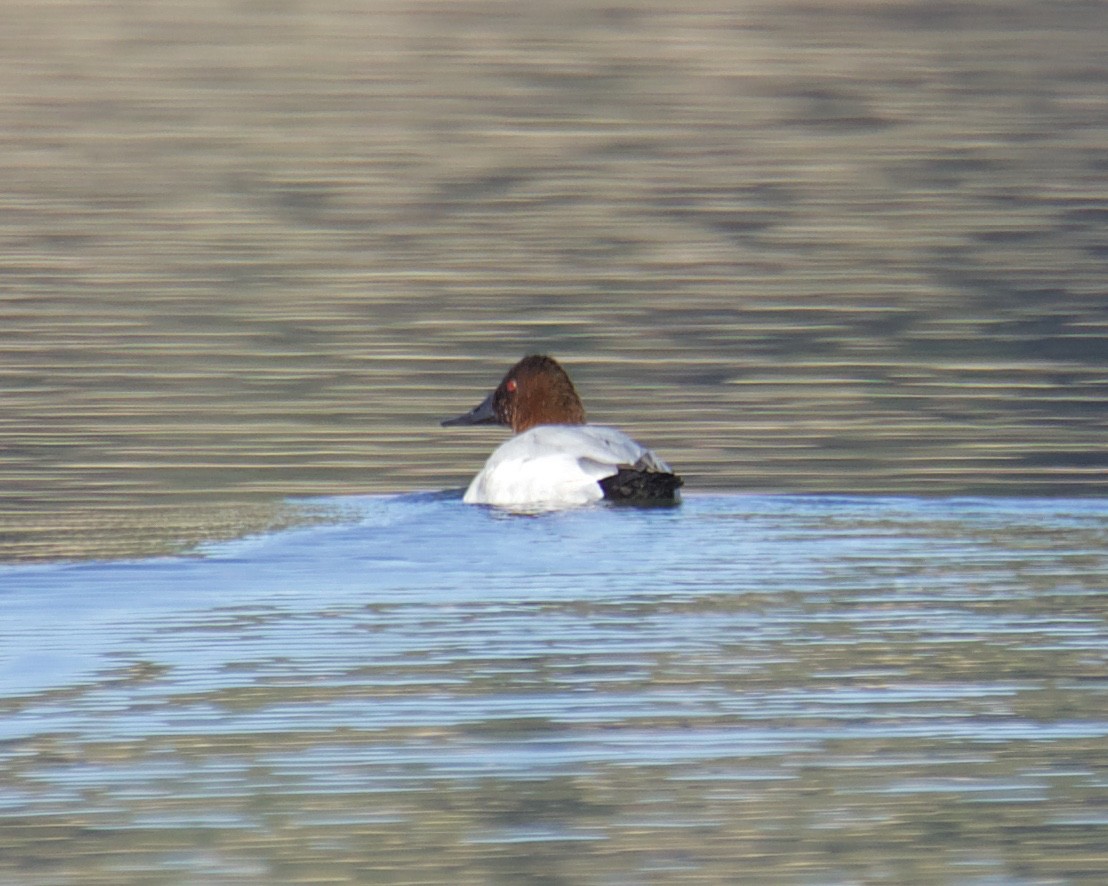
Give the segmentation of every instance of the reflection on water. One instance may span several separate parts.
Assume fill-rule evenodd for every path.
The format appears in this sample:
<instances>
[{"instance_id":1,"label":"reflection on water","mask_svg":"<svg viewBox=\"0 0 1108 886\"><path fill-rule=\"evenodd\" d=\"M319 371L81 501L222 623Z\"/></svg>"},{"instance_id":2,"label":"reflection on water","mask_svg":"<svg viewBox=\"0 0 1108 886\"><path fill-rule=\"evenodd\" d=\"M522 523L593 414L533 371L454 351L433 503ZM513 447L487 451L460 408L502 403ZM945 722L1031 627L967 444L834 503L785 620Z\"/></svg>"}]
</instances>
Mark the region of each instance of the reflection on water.
<instances>
[{"instance_id":1,"label":"reflection on water","mask_svg":"<svg viewBox=\"0 0 1108 886\"><path fill-rule=\"evenodd\" d=\"M143 561L6 567L0 573L0 875L26 884L187 882L546 883L994 883L1099 882L1108 872L1105 576L1108 572L1108 506L1090 501L693 496L678 510L641 512L600 508L536 517L504 517L444 495L320 500L306 505L320 524L210 546L194 556Z\"/></svg>"},{"instance_id":2,"label":"reflection on water","mask_svg":"<svg viewBox=\"0 0 1108 886\"><path fill-rule=\"evenodd\" d=\"M0 7L0 312L0 560L141 555L281 523L272 503L287 495L439 490L472 475L496 437L438 429L527 350L551 350L571 368L593 417L625 427L677 466L691 489L1080 496L1105 491L1105 127L1108 6L1095 2L860 0L820 3L527 2L359 3L31 0Z\"/></svg>"}]
</instances>

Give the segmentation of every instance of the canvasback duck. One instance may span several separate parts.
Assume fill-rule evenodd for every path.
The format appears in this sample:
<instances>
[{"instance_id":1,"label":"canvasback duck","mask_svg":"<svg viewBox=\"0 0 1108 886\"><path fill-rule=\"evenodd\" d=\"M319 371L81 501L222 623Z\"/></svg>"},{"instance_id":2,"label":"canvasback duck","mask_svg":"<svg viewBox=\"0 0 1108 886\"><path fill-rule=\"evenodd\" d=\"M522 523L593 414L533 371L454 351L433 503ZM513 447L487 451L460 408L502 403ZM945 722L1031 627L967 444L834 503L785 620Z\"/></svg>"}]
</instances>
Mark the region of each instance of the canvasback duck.
<instances>
[{"instance_id":1,"label":"canvasback duck","mask_svg":"<svg viewBox=\"0 0 1108 886\"><path fill-rule=\"evenodd\" d=\"M525 357L509 370L497 388L472 411L442 422L443 426L491 424L509 426L516 435L499 446L470 484L462 500L466 503L530 509L547 509L581 505L605 499L620 503L644 505L671 505L679 502L678 488L684 483L662 459L622 432L613 428L586 424L584 408L566 371L549 356L534 355Z\"/></svg>"}]
</instances>

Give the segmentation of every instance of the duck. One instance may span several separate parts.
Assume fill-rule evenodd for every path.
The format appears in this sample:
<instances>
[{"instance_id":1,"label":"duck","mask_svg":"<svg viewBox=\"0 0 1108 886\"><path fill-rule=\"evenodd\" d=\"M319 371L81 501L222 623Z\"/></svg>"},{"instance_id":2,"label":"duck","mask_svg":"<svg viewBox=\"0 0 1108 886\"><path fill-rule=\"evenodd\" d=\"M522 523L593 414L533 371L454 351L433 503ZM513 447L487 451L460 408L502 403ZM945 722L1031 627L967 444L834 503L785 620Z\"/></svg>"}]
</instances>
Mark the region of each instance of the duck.
<instances>
[{"instance_id":1,"label":"duck","mask_svg":"<svg viewBox=\"0 0 1108 886\"><path fill-rule=\"evenodd\" d=\"M482 402L468 412L441 422L445 427L493 424L510 427L514 435L494 451L464 492L463 503L513 509L550 510L602 502L646 506L679 504L682 479L658 455L616 428L587 424L584 407L567 372L553 357L533 353L511 367L495 389Z\"/></svg>"}]
</instances>

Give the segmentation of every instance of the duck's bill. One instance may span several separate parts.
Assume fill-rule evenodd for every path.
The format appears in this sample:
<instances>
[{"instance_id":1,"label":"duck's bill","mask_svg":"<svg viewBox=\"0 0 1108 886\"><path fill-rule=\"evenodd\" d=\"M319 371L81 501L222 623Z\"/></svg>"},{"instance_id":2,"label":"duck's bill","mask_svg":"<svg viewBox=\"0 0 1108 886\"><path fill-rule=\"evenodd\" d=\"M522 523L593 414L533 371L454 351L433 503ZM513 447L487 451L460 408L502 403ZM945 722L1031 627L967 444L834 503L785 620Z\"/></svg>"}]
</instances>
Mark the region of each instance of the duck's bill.
<instances>
[{"instance_id":1,"label":"duck's bill","mask_svg":"<svg viewBox=\"0 0 1108 886\"><path fill-rule=\"evenodd\" d=\"M498 423L494 402L494 394L491 394L476 407L468 412L453 418L446 419L441 422L441 426L457 426L487 424L494 424Z\"/></svg>"}]
</instances>

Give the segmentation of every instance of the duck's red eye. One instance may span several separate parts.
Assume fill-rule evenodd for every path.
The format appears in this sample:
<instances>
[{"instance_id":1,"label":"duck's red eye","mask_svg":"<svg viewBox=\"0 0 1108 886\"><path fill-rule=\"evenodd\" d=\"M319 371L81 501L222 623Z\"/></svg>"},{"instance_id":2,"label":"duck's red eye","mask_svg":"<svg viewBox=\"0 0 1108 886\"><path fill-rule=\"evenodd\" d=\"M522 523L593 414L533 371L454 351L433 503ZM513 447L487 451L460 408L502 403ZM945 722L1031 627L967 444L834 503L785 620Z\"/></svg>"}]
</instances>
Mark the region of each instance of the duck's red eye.
<instances>
[{"instance_id":1,"label":"duck's red eye","mask_svg":"<svg viewBox=\"0 0 1108 886\"><path fill-rule=\"evenodd\" d=\"M506 383L505 388L510 393L515 393L517 389L517 384L515 379L509 379Z\"/></svg>"}]
</instances>

